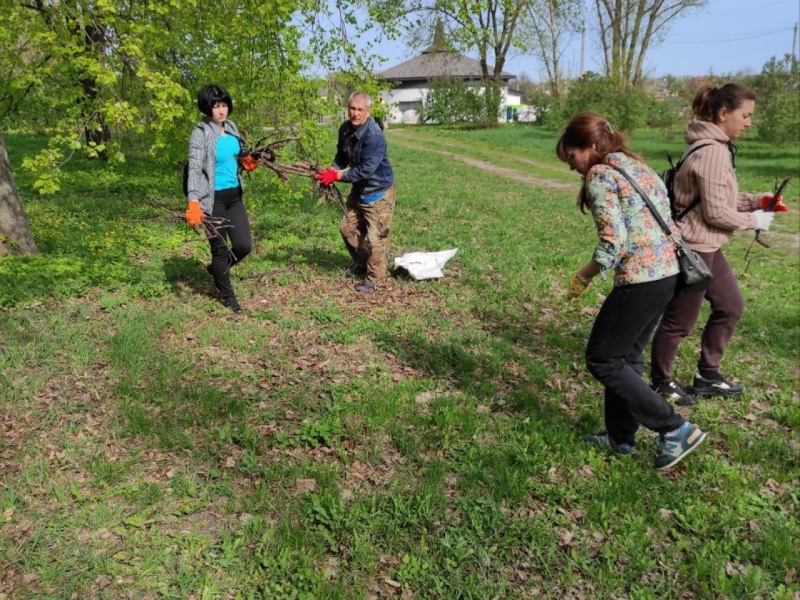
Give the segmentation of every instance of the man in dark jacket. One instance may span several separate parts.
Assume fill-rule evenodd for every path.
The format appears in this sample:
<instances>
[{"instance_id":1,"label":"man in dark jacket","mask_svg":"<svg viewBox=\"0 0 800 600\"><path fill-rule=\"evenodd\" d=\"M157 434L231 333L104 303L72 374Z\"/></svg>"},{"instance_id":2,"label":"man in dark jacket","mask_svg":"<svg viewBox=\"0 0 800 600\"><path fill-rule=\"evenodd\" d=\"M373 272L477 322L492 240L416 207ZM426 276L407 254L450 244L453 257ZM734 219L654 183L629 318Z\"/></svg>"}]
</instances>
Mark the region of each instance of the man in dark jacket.
<instances>
[{"instance_id":1,"label":"man in dark jacket","mask_svg":"<svg viewBox=\"0 0 800 600\"><path fill-rule=\"evenodd\" d=\"M356 290L363 293L371 293L379 282L386 277L390 240L390 233L395 202L394 174L388 159L386 139L380 126L371 116L371 97L363 92L355 92L350 97L348 107L349 120L340 127L338 134L337 152L331 167L318 173L317 178L324 186L340 181L352 184L340 230L353 262L347 273L352 276L365 279L356 285Z\"/></svg>"}]
</instances>

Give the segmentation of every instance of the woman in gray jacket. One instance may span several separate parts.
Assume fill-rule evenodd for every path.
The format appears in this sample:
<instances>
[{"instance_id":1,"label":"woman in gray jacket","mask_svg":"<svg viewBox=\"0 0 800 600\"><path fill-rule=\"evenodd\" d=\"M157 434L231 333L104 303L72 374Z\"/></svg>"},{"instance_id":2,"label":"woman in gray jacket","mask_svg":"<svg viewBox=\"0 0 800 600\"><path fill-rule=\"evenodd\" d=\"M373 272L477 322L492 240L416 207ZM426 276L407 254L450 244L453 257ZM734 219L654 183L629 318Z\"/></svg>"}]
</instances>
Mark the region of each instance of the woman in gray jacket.
<instances>
[{"instance_id":1,"label":"woman in gray jacket","mask_svg":"<svg viewBox=\"0 0 800 600\"><path fill-rule=\"evenodd\" d=\"M233 102L229 93L219 85L205 85L199 92L197 98L198 109L206 116L192 132L189 142L186 221L192 227L200 226L205 215L225 219L227 227L219 229L222 238L215 236L209 238L212 258L211 263L206 267L222 297L222 303L236 313L243 312L237 300L230 279L230 267L244 259L251 251L252 244L249 219L242 198L242 187L241 168L238 158L243 146L237 126L227 118L233 111ZM230 239L230 252L226 241Z\"/></svg>"}]
</instances>

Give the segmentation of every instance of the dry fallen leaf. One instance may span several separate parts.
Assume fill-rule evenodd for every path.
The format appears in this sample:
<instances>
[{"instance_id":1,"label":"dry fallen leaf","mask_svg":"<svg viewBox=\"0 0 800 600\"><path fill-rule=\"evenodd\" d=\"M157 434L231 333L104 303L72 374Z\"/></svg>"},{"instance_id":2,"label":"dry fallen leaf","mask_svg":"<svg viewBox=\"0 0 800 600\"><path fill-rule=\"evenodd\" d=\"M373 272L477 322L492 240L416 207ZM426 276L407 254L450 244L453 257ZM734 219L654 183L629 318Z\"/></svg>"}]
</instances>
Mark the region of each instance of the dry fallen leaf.
<instances>
[{"instance_id":1,"label":"dry fallen leaf","mask_svg":"<svg viewBox=\"0 0 800 600\"><path fill-rule=\"evenodd\" d=\"M315 479L307 479L297 478L295 486L295 490L298 492L307 492L312 493L317 490L317 485Z\"/></svg>"}]
</instances>

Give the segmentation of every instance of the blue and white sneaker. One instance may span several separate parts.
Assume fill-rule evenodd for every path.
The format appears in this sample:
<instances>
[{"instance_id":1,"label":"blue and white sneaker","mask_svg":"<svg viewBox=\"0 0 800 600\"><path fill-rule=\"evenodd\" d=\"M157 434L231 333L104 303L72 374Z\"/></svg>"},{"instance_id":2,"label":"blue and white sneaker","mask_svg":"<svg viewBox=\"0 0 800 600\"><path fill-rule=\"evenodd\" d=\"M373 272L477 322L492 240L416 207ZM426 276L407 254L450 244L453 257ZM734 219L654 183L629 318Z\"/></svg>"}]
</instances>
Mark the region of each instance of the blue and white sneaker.
<instances>
[{"instance_id":1,"label":"blue and white sneaker","mask_svg":"<svg viewBox=\"0 0 800 600\"><path fill-rule=\"evenodd\" d=\"M618 443L609 435L607 431L601 431L596 434L584 436L584 440L589 442L599 447L610 450L612 453L620 455L629 455L633 453L635 446L626 442Z\"/></svg>"},{"instance_id":2,"label":"blue and white sneaker","mask_svg":"<svg viewBox=\"0 0 800 600\"><path fill-rule=\"evenodd\" d=\"M663 471L673 467L703 442L707 434L701 430L695 425L687 421L678 430L675 435L661 434L656 439L656 443L660 451L656 457L654 463L656 470Z\"/></svg>"}]
</instances>

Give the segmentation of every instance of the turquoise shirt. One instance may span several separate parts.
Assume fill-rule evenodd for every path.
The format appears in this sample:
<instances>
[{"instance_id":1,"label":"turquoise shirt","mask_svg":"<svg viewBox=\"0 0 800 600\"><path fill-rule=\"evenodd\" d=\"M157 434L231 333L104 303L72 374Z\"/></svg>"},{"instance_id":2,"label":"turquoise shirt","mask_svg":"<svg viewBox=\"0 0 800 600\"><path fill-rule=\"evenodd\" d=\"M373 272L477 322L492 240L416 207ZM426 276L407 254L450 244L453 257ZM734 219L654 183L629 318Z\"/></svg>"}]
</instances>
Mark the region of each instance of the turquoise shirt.
<instances>
[{"instance_id":1,"label":"turquoise shirt","mask_svg":"<svg viewBox=\"0 0 800 600\"><path fill-rule=\"evenodd\" d=\"M218 191L233 188L239 187L238 172L238 155L240 151L239 139L229 133L218 137L216 151L214 190Z\"/></svg>"}]
</instances>

